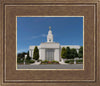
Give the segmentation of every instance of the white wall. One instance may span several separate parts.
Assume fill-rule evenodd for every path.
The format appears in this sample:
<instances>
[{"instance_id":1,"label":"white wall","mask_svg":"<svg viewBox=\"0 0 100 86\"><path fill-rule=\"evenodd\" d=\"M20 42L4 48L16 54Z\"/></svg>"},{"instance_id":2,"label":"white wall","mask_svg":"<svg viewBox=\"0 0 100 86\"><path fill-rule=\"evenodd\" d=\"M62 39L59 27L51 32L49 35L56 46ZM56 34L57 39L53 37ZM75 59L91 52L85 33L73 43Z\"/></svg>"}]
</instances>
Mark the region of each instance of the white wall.
<instances>
[{"instance_id":1,"label":"white wall","mask_svg":"<svg viewBox=\"0 0 100 86\"><path fill-rule=\"evenodd\" d=\"M38 59L45 60L45 49L41 49L40 52L40 58Z\"/></svg>"},{"instance_id":2,"label":"white wall","mask_svg":"<svg viewBox=\"0 0 100 86\"><path fill-rule=\"evenodd\" d=\"M54 59L55 61L59 61L60 56L59 51L59 49L55 49L54 52Z\"/></svg>"}]
</instances>

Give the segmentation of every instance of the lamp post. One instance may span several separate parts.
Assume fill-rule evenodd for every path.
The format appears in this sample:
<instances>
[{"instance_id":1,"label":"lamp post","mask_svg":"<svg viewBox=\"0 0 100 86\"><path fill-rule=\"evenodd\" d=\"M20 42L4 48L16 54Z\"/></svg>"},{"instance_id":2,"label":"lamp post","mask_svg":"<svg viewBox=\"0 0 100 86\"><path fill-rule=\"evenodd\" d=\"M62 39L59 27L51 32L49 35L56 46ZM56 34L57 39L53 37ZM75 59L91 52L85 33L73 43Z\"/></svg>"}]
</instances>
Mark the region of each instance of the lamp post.
<instances>
[{"instance_id":1,"label":"lamp post","mask_svg":"<svg viewBox=\"0 0 100 86\"><path fill-rule=\"evenodd\" d=\"M27 56L26 54L24 57L24 64L25 66L25 61Z\"/></svg>"}]
</instances>

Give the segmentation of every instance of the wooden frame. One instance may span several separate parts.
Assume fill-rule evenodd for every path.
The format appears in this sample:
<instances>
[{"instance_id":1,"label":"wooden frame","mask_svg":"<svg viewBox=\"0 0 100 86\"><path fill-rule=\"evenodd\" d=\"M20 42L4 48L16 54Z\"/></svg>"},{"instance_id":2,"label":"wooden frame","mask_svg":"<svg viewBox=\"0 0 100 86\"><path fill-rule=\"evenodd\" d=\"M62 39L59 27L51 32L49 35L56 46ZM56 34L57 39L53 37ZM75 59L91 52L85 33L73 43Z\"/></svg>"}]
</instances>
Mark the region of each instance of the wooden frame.
<instances>
[{"instance_id":1,"label":"wooden frame","mask_svg":"<svg viewBox=\"0 0 100 86\"><path fill-rule=\"evenodd\" d=\"M14 86L12 85L22 86L26 85L26 86L30 85L31 86L46 86L44 85L51 86L81 86L99 86L100 84L100 62L99 64L100 58L100 33L99 35L100 29L100 19L99 21L100 15L100 0L76 0L78 1L72 0L59 0L55 1L51 0L38 0L40 1L34 0L1 0L0 3L0 70L0 86ZM16 70L16 16L28 16L26 15L31 16L56 16L66 16L64 15L71 16L84 16L84 70L28 70ZM12 51L13 53L13 54L11 53Z\"/></svg>"}]
</instances>

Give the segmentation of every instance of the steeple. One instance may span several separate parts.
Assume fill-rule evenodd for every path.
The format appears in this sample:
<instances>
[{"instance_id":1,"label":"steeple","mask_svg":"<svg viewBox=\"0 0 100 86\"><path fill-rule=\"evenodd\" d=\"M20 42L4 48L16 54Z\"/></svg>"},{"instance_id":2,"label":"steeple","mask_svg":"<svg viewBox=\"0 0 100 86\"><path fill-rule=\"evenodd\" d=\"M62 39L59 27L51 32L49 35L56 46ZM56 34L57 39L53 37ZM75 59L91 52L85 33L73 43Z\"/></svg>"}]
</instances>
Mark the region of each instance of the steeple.
<instances>
[{"instance_id":1,"label":"steeple","mask_svg":"<svg viewBox=\"0 0 100 86\"><path fill-rule=\"evenodd\" d=\"M49 26L49 30L51 30L51 26Z\"/></svg>"},{"instance_id":2,"label":"steeple","mask_svg":"<svg viewBox=\"0 0 100 86\"><path fill-rule=\"evenodd\" d=\"M49 26L49 29L47 37L47 42L53 42L53 35L51 30L51 26Z\"/></svg>"}]
</instances>

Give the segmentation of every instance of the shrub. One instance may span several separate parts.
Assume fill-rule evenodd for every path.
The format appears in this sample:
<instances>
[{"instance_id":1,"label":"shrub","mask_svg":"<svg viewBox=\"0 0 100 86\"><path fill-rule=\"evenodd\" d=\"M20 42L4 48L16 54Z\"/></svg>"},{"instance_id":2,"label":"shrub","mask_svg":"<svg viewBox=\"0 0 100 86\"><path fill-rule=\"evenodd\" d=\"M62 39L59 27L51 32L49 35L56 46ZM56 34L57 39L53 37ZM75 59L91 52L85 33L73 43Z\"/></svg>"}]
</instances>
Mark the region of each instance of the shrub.
<instances>
[{"instance_id":1,"label":"shrub","mask_svg":"<svg viewBox=\"0 0 100 86\"><path fill-rule=\"evenodd\" d=\"M35 61L34 60L30 60L30 63L34 63Z\"/></svg>"},{"instance_id":2,"label":"shrub","mask_svg":"<svg viewBox=\"0 0 100 86\"><path fill-rule=\"evenodd\" d=\"M26 65L27 64L36 62L33 60L25 60Z\"/></svg>"},{"instance_id":3,"label":"shrub","mask_svg":"<svg viewBox=\"0 0 100 86\"><path fill-rule=\"evenodd\" d=\"M83 60L76 60L77 65L79 63L83 63Z\"/></svg>"},{"instance_id":4,"label":"shrub","mask_svg":"<svg viewBox=\"0 0 100 86\"><path fill-rule=\"evenodd\" d=\"M65 63L69 63L71 61L67 60L66 59Z\"/></svg>"},{"instance_id":5,"label":"shrub","mask_svg":"<svg viewBox=\"0 0 100 86\"><path fill-rule=\"evenodd\" d=\"M29 60L25 60L25 63L29 63Z\"/></svg>"},{"instance_id":6,"label":"shrub","mask_svg":"<svg viewBox=\"0 0 100 86\"><path fill-rule=\"evenodd\" d=\"M66 60L65 63L73 64L74 62L74 60L72 59L70 60Z\"/></svg>"},{"instance_id":7,"label":"shrub","mask_svg":"<svg viewBox=\"0 0 100 86\"><path fill-rule=\"evenodd\" d=\"M37 60L37 62L43 61L41 60Z\"/></svg>"},{"instance_id":8,"label":"shrub","mask_svg":"<svg viewBox=\"0 0 100 86\"><path fill-rule=\"evenodd\" d=\"M41 61L41 64L59 64L59 62L57 61L50 61L44 60L46 61Z\"/></svg>"},{"instance_id":9,"label":"shrub","mask_svg":"<svg viewBox=\"0 0 100 86\"><path fill-rule=\"evenodd\" d=\"M24 59L19 57L17 57L17 63L23 63L24 61Z\"/></svg>"},{"instance_id":10,"label":"shrub","mask_svg":"<svg viewBox=\"0 0 100 86\"><path fill-rule=\"evenodd\" d=\"M70 64L73 64L74 62L74 60L70 60Z\"/></svg>"},{"instance_id":11,"label":"shrub","mask_svg":"<svg viewBox=\"0 0 100 86\"><path fill-rule=\"evenodd\" d=\"M58 64L60 62L56 61L54 61L54 60L50 62L53 64Z\"/></svg>"}]
</instances>

